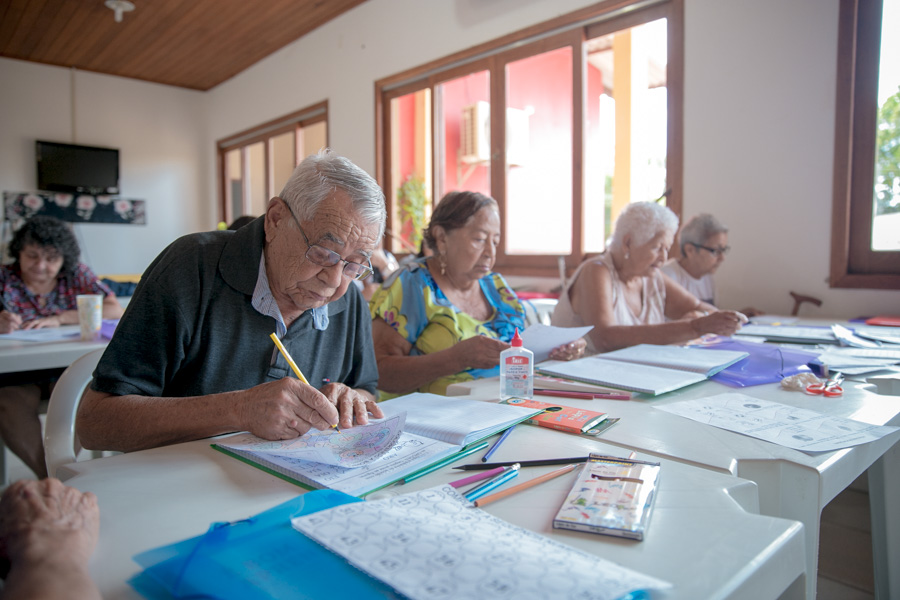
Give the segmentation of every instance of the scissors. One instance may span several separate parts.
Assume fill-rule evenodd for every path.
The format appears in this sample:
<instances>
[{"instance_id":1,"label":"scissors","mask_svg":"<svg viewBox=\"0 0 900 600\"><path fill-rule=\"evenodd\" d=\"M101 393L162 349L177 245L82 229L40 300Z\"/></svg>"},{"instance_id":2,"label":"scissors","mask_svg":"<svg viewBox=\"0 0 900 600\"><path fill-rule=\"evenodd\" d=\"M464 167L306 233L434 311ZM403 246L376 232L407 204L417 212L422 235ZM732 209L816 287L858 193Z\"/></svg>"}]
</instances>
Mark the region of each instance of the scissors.
<instances>
[{"instance_id":1,"label":"scissors","mask_svg":"<svg viewBox=\"0 0 900 600\"><path fill-rule=\"evenodd\" d=\"M805 390L807 394L814 395L822 395L825 397L837 397L842 395L843 390L840 384L843 380L843 375L839 372L831 376L823 383L819 383L808 385Z\"/></svg>"}]
</instances>

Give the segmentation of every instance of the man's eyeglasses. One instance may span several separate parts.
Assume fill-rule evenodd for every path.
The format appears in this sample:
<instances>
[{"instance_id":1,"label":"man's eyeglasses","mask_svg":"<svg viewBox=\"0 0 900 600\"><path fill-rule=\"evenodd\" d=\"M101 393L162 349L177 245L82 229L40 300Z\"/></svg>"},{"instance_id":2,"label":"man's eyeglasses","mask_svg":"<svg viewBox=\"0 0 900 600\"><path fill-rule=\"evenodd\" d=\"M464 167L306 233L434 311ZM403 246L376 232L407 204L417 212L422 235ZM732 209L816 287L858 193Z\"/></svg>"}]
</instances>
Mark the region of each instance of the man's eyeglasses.
<instances>
[{"instance_id":1,"label":"man's eyeglasses","mask_svg":"<svg viewBox=\"0 0 900 600\"><path fill-rule=\"evenodd\" d=\"M712 254L717 257L721 257L726 255L730 250L730 246L726 246L717 248L710 247L699 244L691 243L695 247L704 249Z\"/></svg>"},{"instance_id":2,"label":"man's eyeglasses","mask_svg":"<svg viewBox=\"0 0 900 600\"><path fill-rule=\"evenodd\" d=\"M331 267L341 262L345 263L342 270L343 275L351 279L358 280L365 279L373 273L370 262L366 265L342 259L338 253L317 244L310 244L309 240L302 228L299 221L288 205L288 209L308 247L305 256L312 263L322 267Z\"/></svg>"}]
</instances>

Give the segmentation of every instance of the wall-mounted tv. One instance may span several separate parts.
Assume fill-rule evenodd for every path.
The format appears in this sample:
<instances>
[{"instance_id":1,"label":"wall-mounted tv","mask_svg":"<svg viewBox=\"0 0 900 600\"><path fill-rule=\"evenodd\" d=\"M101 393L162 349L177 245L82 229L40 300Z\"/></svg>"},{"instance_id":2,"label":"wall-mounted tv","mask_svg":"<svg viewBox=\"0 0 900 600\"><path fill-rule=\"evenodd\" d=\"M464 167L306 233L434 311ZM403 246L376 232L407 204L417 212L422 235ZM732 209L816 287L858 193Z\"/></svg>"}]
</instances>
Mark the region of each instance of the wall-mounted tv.
<instances>
[{"instance_id":1,"label":"wall-mounted tv","mask_svg":"<svg viewBox=\"0 0 900 600\"><path fill-rule=\"evenodd\" d=\"M84 146L37 140L36 145L37 177L37 190L100 195L119 194L119 149Z\"/></svg>"}]
</instances>

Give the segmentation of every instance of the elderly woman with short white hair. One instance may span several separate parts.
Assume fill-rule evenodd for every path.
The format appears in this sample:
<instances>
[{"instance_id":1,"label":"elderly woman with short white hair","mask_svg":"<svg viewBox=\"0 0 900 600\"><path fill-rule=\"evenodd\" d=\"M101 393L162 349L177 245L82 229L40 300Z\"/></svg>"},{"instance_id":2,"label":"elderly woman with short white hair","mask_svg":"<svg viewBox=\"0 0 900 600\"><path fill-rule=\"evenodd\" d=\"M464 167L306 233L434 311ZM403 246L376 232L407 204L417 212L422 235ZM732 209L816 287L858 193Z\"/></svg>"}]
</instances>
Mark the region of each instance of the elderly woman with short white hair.
<instances>
[{"instance_id":1,"label":"elderly woman with short white hair","mask_svg":"<svg viewBox=\"0 0 900 600\"><path fill-rule=\"evenodd\" d=\"M594 326L586 337L589 352L603 352L642 343L669 344L685 342L706 334L731 335L737 331L745 318L735 311L719 311L713 306L699 300L661 272L660 267L665 263L678 226L678 219L670 209L653 202L639 202L628 205L619 216L607 252L581 263L567 284L552 317L553 326Z\"/></svg>"}]
</instances>

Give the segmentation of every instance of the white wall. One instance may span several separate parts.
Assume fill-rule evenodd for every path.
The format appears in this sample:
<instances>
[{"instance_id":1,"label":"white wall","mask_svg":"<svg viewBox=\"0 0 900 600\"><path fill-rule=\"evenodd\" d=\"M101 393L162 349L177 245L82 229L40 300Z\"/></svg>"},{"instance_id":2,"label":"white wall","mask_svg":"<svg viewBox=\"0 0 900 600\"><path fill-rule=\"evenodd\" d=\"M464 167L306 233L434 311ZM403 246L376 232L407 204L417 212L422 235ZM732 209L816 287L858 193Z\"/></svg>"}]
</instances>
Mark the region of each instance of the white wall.
<instances>
[{"instance_id":1,"label":"white wall","mask_svg":"<svg viewBox=\"0 0 900 600\"><path fill-rule=\"evenodd\" d=\"M169 242L186 233L214 227L216 210L210 200L214 195L205 176L211 156L207 150L203 112L204 95L195 91L78 71L74 75L74 87L71 70L8 59L0 59L0 88L3 92L0 134L0 191L32 191L36 186L34 143L36 139L112 147L120 149L120 186L124 197L146 200L147 225L81 224L74 228L82 250L82 259L99 274L140 273Z\"/></svg>"},{"instance_id":2,"label":"white wall","mask_svg":"<svg viewBox=\"0 0 900 600\"><path fill-rule=\"evenodd\" d=\"M900 311L900 291L836 290L826 286L829 264L838 0L685 0L685 217L705 210L716 214L731 227L732 252L717 275L723 306L753 306L782 315L792 308L789 290L820 297L823 308L805 306L802 315L845 317ZM148 199L149 224L144 232L138 227L80 226L83 231L109 231L107 244L88 245L93 264L118 264L131 258L117 256L120 247L137 244L134 263L144 262L179 233L210 228L216 220L215 140L327 99L331 146L374 173L374 81L594 3L588 0L369 0L205 94L79 72L77 90L78 142L119 146L122 150L123 189L128 196ZM0 189L33 187L32 143L36 137L65 140L70 133L68 71L0 59L0 82L5 93L0 136ZM141 270L136 266L98 271Z\"/></svg>"}]
</instances>

